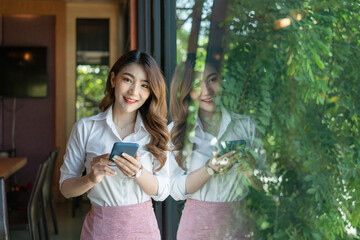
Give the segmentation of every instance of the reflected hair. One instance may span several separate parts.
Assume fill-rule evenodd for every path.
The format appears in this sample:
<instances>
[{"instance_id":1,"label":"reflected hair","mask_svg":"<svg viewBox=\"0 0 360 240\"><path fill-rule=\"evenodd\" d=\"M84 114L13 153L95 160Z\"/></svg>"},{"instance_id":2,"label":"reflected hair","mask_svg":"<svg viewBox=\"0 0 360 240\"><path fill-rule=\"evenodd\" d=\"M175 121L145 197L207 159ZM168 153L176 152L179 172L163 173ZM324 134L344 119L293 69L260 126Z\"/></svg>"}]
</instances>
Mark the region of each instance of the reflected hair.
<instances>
[{"instance_id":1,"label":"reflected hair","mask_svg":"<svg viewBox=\"0 0 360 240\"><path fill-rule=\"evenodd\" d=\"M150 87L150 95L144 104L139 109L141 115L146 129L149 133L151 137L150 141L146 146L148 149L160 163L160 167L155 171L159 171L164 165L166 161L166 152L168 149L167 145L169 140L169 133L167 129L167 123L166 88L166 84L162 73L155 60L148 54L137 50L133 50L125 54L118 59L111 68L107 78L106 87L104 92L105 96L100 102L99 107L101 111L106 111L115 101L115 96L114 89L111 85L111 72L116 76L121 72L123 68L131 64L139 64L144 67Z\"/></svg>"},{"instance_id":2,"label":"reflected hair","mask_svg":"<svg viewBox=\"0 0 360 240\"><path fill-rule=\"evenodd\" d=\"M178 66L175 71L172 81L171 85L170 102L169 112L174 125L170 133L170 137L173 147L172 151L177 152L175 156L176 161L181 168L187 170L184 165L185 159L183 152L187 132L187 129L192 129L195 125L187 121L189 113L188 109L192 100L190 96L193 87L193 83L195 78L195 71L196 53L188 53L186 62ZM219 73L219 61L211 57L207 57L205 64L207 66L213 67Z\"/></svg>"},{"instance_id":3,"label":"reflected hair","mask_svg":"<svg viewBox=\"0 0 360 240\"><path fill-rule=\"evenodd\" d=\"M173 147L173 151L177 151L175 158L177 162L180 167L186 170L184 164L185 158L183 155L183 151L184 143L186 135L188 113L188 109L191 100L190 93L191 92L194 78L194 63L193 59L189 58L184 64L177 67L174 74L171 85L170 102L170 108L169 106L170 115L174 125L170 133L170 137Z\"/></svg>"}]
</instances>

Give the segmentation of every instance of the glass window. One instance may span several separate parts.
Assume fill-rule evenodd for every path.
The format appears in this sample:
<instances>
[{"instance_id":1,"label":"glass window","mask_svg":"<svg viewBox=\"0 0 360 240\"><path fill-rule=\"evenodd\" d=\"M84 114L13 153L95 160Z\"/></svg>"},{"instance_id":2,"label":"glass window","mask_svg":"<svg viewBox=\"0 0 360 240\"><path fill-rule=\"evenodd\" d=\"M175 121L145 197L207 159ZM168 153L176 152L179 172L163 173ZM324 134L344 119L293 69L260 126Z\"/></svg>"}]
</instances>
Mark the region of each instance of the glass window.
<instances>
[{"instance_id":1,"label":"glass window","mask_svg":"<svg viewBox=\"0 0 360 240\"><path fill-rule=\"evenodd\" d=\"M231 203L240 202L241 209L234 210L239 225L243 226L240 234L257 239L351 239L359 237L360 201L360 133L359 128L360 104L359 100L360 84L360 5L358 1L318 1L204 0L176 0L177 31L177 69L173 82L170 96L173 100L170 106L176 129L172 138L184 171L190 173L214 157L214 151L225 148L229 151L231 144L221 145L231 140L245 140L245 147L235 147L237 158L226 158L234 161L230 166L215 160L215 175L187 198L203 202ZM206 216L221 225L222 214L211 218L204 213L202 220L207 221ZM198 212L192 216L198 221L207 207L203 203L204 209L196 208ZM199 234L187 227L187 234ZM185 229L186 224L180 220L180 229ZM185 204L184 213L191 215ZM215 153L216 159L225 160ZM230 229L225 234L233 234Z\"/></svg>"},{"instance_id":2,"label":"glass window","mask_svg":"<svg viewBox=\"0 0 360 240\"><path fill-rule=\"evenodd\" d=\"M76 116L77 120L87 116L96 115L99 111L98 104L104 95L104 91L108 73L109 71L109 19L77 19L76 26L77 36L76 57L77 55L76 80Z\"/></svg>"}]
</instances>

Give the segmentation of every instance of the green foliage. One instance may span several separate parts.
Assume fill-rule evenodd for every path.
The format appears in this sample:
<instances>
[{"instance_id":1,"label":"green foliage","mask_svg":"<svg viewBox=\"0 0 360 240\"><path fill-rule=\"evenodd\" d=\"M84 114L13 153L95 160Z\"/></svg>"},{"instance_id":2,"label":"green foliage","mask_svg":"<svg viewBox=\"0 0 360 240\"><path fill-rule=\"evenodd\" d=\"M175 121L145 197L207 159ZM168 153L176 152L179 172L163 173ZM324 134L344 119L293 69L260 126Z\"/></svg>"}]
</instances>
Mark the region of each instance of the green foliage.
<instances>
[{"instance_id":1,"label":"green foliage","mask_svg":"<svg viewBox=\"0 0 360 240\"><path fill-rule=\"evenodd\" d=\"M251 116L256 121L258 129L262 135L267 155L268 173L258 174L264 184L264 191L252 190L247 199L255 224L257 239L350 239L355 237L347 232L350 227L357 229L359 234L360 212L359 208L360 196L359 190L360 182L360 141L359 130L360 102L357 94L360 90L359 78L360 54L359 28L360 24L360 7L358 1L269 1L231 1L227 18L232 20L226 23L232 30L226 40L228 48L226 52L222 102L228 108L235 112ZM286 17L291 19L291 25L280 29L274 29L275 21ZM296 20L296 13L302 14L301 21Z\"/></svg>"},{"instance_id":2,"label":"green foliage","mask_svg":"<svg viewBox=\"0 0 360 240\"><path fill-rule=\"evenodd\" d=\"M189 32L188 32L182 28L181 27L178 31L177 36L177 64L179 64L186 61L188 40L189 36Z\"/></svg>"},{"instance_id":3,"label":"green foliage","mask_svg":"<svg viewBox=\"0 0 360 240\"><path fill-rule=\"evenodd\" d=\"M105 66L79 65L77 68L76 93L76 115L78 120L84 117L91 116L96 114L100 112L98 105L104 96L104 91L106 83L108 72L109 74L109 67Z\"/></svg>"},{"instance_id":4,"label":"green foliage","mask_svg":"<svg viewBox=\"0 0 360 240\"><path fill-rule=\"evenodd\" d=\"M336 1L314 0L296 1L230 0L225 25L229 29L228 34L224 39L225 50L222 86L222 104L234 112L250 116L255 120L267 153L266 169L255 174L262 184L262 190L251 187L246 199L249 215L252 220L256 239L360 239L360 136L359 132L360 100L358 93L360 92L360 2L355 0ZM275 24L284 18L292 20L289 26L280 28ZM187 31L178 31L178 39ZM206 36L198 40L207 43Z\"/></svg>"}]
</instances>

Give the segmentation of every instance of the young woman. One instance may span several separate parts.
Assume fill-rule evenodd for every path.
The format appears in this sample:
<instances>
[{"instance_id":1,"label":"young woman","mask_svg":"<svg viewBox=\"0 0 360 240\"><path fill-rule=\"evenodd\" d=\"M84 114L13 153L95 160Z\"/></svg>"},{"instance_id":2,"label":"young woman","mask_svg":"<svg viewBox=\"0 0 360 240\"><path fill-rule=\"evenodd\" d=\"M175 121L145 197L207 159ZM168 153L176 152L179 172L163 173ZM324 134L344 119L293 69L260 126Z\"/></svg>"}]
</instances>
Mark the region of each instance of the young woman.
<instances>
[{"instance_id":1,"label":"young woman","mask_svg":"<svg viewBox=\"0 0 360 240\"><path fill-rule=\"evenodd\" d=\"M105 95L99 106L102 112L98 115L81 119L73 127L67 146L64 162L61 167L60 188L62 194L67 198L79 196L87 192L88 197L91 201L92 207L85 220L81 234L81 239L87 240L96 239L160 239L160 235L150 199L162 201L169 195L169 169L167 161L167 147L169 136L167 128L166 87L163 76L154 59L148 54L138 51L130 51L118 59L111 69L107 79ZM115 142L129 142L138 143L140 147L135 157L125 154L109 159L109 154ZM86 176L81 176L85 167L87 172Z\"/></svg>"},{"instance_id":2,"label":"young woman","mask_svg":"<svg viewBox=\"0 0 360 240\"><path fill-rule=\"evenodd\" d=\"M229 151L221 156L218 153L219 146L223 141L244 140L247 147L253 149L259 153L256 161L262 162L265 156L260 154L260 146L255 139L255 124L249 117L231 113L218 104L219 100L219 91L221 83L218 71L213 64L207 63L200 86L201 90L192 89L194 77L193 64L187 62L183 71L176 71L171 87L170 115L173 121L169 126L171 133L171 139L174 156L171 161L170 167L171 185L171 196L176 200L186 200L177 234L177 239L245 239L248 232L248 221L245 216L245 212L242 200L248 192L244 183L246 173L238 162L240 158L240 152ZM187 123L189 106L191 101L197 103L199 108L196 122L193 127ZM184 142L192 144L193 148L190 156L188 149L184 146ZM186 132L189 127L194 129L195 134L186 137ZM187 150L189 155L184 154L183 149Z\"/></svg>"}]
</instances>

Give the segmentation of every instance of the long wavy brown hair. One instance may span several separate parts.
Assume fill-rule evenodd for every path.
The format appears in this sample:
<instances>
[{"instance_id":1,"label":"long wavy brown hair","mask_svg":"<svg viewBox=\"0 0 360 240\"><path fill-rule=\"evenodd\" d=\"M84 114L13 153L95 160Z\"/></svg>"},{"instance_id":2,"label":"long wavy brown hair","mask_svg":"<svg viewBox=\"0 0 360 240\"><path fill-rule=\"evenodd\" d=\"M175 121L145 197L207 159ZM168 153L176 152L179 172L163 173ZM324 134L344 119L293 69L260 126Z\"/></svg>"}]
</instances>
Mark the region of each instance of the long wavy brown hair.
<instances>
[{"instance_id":1,"label":"long wavy brown hair","mask_svg":"<svg viewBox=\"0 0 360 240\"><path fill-rule=\"evenodd\" d=\"M175 158L177 162L180 167L186 170L184 163L183 148L186 135L186 130L188 126L187 120L188 116L188 109L191 100L190 93L191 92L194 78L194 59L188 57L187 61L183 65L179 65L176 69L173 77L171 85L170 100L170 115L174 125L170 132L171 140L173 147L173 151L177 151Z\"/></svg>"},{"instance_id":2,"label":"long wavy brown hair","mask_svg":"<svg viewBox=\"0 0 360 240\"><path fill-rule=\"evenodd\" d=\"M169 139L169 133L167 129L167 123L166 88L166 84L162 73L155 60L148 54L137 50L133 50L125 54L118 59L112 67L107 78L106 88L104 92L105 96L99 104L100 111L104 111L115 102L115 96L114 89L111 85L111 73L113 72L115 76L126 66L133 64L139 64L144 67L150 87L150 96L143 105L139 108L145 127L151 136L151 140L146 146L148 149L160 163L160 167L155 171L159 171L164 165L166 161L166 155L165 151L169 151L167 146Z\"/></svg>"}]
</instances>

